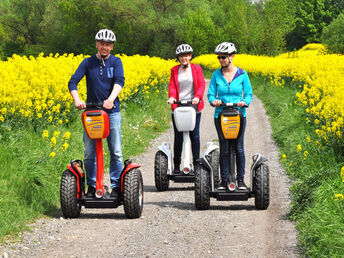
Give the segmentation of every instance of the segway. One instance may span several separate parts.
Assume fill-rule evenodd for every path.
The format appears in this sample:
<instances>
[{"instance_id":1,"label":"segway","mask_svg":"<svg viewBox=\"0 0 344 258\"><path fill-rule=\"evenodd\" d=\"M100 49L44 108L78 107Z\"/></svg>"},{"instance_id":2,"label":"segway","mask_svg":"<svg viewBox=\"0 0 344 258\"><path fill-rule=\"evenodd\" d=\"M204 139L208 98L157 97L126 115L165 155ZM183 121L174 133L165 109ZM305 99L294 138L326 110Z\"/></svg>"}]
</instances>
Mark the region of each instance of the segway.
<instances>
[{"instance_id":1,"label":"segway","mask_svg":"<svg viewBox=\"0 0 344 258\"><path fill-rule=\"evenodd\" d=\"M192 104L192 101L177 101L173 102L179 106L173 110L175 124L178 131L183 133L183 156L182 163L183 169L178 173L173 173L173 166L172 151L168 142L163 143L162 145L158 146L158 150L155 156L154 166L155 186L158 191L166 191L169 186L169 181L171 180L175 182L188 182L193 183L195 179L194 169L192 169L191 158L190 154L191 150L189 132L194 130L196 121L196 111Z\"/></svg>"},{"instance_id":2,"label":"segway","mask_svg":"<svg viewBox=\"0 0 344 258\"><path fill-rule=\"evenodd\" d=\"M210 209L210 197L216 198L219 201L246 201L250 198L255 197L255 207L258 209L267 209L269 205L269 169L266 163L267 159L258 154L252 155L253 163L250 170L251 178L251 186L244 190L237 189L235 182L235 145L236 141L240 136L242 132L242 127L241 127L243 118L242 114L238 109L237 104L233 103L222 103L221 106L225 107L219 115L221 123L222 133L221 137L222 137L228 141L230 150L230 164L229 179L225 190L218 190L214 183L214 178L217 173L218 166L214 167L210 157L206 154L198 160L198 164L195 171L195 205L197 209L202 210Z\"/></svg>"},{"instance_id":3,"label":"segway","mask_svg":"<svg viewBox=\"0 0 344 258\"><path fill-rule=\"evenodd\" d=\"M126 217L131 218L140 218L143 207L143 181L141 173L139 169L140 165L134 163L129 159L124 162L124 167L121 172L120 179L120 198L111 197L107 186L103 184L104 172L104 161L102 140L108 136L109 132L109 118L107 113L103 109L103 103L87 103L86 111L83 112L82 117L83 126L89 138L95 140L96 150L97 169L96 186L96 191L93 197L87 197L85 194L85 174L83 168L83 162L80 160L73 160L67 165L67 169L63 172L60 187L60 200L62 212L65 218L76 218L80 216L82 205L86 208L116 208L123 204Z\"/></svg>"}]
</instances>

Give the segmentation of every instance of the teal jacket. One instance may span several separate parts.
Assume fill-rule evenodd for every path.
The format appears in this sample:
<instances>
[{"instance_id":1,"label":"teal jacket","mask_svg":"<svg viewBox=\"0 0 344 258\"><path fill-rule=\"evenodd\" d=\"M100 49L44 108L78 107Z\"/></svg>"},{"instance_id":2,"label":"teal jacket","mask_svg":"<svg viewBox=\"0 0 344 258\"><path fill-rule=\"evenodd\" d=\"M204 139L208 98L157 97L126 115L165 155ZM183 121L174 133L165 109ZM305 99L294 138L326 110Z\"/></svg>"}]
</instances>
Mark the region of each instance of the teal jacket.
<instances>
[{"instance_id":1,"label":"teal jacket","mask_svg":"<svg viewBox=\"0 0 344 258\"><path fill-rule=\"evenodd\" d=\"M231 83L228 83L222 73L221 69L216 70L212 75L207 95L208 99L210 103L217 99L222 101L226 103L237 103L241 101L245 102L248 106L252 102L253 96L251 84L248 75L246 71L238 67L238 70ZM214 117L218 118L219 113L222 111L223 107L216 107ZM239 109L242 113L245 118L246 116L246 109L240 107Z\"/></svg>"}]
</instances>

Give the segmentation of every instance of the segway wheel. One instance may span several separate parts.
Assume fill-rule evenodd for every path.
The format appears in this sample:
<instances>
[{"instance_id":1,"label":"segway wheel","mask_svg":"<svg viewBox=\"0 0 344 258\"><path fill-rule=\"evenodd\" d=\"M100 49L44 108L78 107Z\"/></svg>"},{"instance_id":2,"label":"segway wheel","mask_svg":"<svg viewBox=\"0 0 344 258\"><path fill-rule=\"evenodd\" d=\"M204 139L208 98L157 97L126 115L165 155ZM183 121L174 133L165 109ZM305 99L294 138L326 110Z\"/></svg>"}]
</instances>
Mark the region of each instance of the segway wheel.
<instances>
[{"instance_id":1,"label":"segway wheel","mask_svg":"<svg viewBox=\"0 0 344 258\"><path fill-rule=\"evenodd\" d=\"M60 191L60 200L62 212L64 217L67 218L76 218L80 216L81 206L82 205L78 203L77 198L77 180L74 174L67 169L63 173L61 178Z\"/></svg>"},{"instance_id":2,"label":"segway wheel","mask_svg":"<svg viewBox=\"0 0 344 258\"><path fill-rule=\"evenodd\" d=\"M214 186L217 187L220 183L220 178L219 161L219 151L220 150L216 149L209 154L210 156L210 163L212 167L214 176Z\"/></svg>"},{"instance_id":3,"label":"segway wheel","mask_svg":"<svg viewBox=\"0 0 344 258\"><path fill-rule=\"evenodd\" d=\"M256 208L262 210L267 209L269 205L269 169L267 165L263 163L261 165L257 167L256 172L255 170L254 182L255 204Z\"/></svg>"},{"instance_id":4,"label":"segway wheel","mask_svg":"<svg viewBox=\"0 0 344 258\"><path fill-rule=\"evenodd\" d=\"M204 165L201 164L195 167L195 204L196 208L200 210L204 210L209 209L210 205L210 181L209 174L207 170Z\"/></svg>"},{"instance_id":5,"label":"segway wheel","mask_svg":"<svg viewBox=\"0 0 344 258\"><path fill-rule=\"evenodd\" d=\"M134 218L138 218L141 216L143 207L143 194L144 196L143 187L143 181L141 172L139 169L135 168L126 173L124 177L123 188L123 201L124 209L126 217L131 219Z\"/></svg>"},{"instance_id":6,"label":"segway wheel","mask_svg":"<svg viewBox=\"0 0 344 258\"><path fill-rule=\"evenodd\" d=\"M159 191L165 191L168 189L169 185L169 181L167 173L168 169L168 160L166 155L162 151L158 151L155 156L154 170L155 182L156 189Z\"/></svg>"}]
</instances>

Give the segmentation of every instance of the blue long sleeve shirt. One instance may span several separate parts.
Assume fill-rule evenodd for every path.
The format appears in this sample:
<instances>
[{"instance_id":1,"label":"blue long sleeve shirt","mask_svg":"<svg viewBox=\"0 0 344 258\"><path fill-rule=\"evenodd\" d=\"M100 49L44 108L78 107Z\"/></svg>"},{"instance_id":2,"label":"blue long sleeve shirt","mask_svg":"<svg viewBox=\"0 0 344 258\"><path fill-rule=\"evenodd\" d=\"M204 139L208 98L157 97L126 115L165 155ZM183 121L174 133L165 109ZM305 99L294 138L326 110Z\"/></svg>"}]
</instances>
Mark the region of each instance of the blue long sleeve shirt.
<instances>
[{"instance_id":1,"label":"blue long sleeve shirt","mask_svg":"<svg viewBox=\"0 0 344 258\"><path fill-rule=\"evenodd\" d=\"M108 99L112 91L115 84L117 84L123 87L125 81L123 69L123 65L121 59L112 55L106 60L104 60L104 63L95 56L97 55L93 55L92 57L86 58L81 62L79 66L75 72L72 76L68 84L69 91L77 90L77 85L84 76L86 76L87 96L86 102L98 103ZM107 112L111 113L120 111L120 102L118 96L114 102L114 106L112 110L107 110Z\"/></svg>"},{"instance_id":2,"label":"blue long sleeve shirt","mask_svg":"<svg viewBox=\"0 0 344 258\"><path fill-rule=\"evenodd\" d=\"M248 106L252 102L253 96L251 84L248 76L246 71L240 68L238 68L237 72L234 77L230 84L223 75L221 69L216 70L212 75L207 95L209 103L212 103L215 99L220 100L226 103L237 103L241 101L245 102ZM214 117L218 118L219 113L222 111L223 107L216 107L215 110ZM241 107L239 109L242 113L245 118L246 116L246 109Z\"/></svg>"}]
</instances>

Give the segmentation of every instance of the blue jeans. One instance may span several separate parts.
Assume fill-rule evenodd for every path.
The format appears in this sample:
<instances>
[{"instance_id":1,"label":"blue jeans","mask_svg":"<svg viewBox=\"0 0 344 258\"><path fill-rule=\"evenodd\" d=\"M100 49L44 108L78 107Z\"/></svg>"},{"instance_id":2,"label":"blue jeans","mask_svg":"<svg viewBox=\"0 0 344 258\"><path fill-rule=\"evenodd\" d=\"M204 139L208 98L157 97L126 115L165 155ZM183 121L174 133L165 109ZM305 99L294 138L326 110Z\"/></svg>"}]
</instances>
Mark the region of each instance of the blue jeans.
<instances>
[{"instance_id":1,"label":"blue jeans","mask_svg":"<svg viewBox=\"0 0 344 258\"><path fill-rule=\"evenodd\" d=\"M110 128L110 132L107 138L108 147L110 154L110 174L111 188L120 187L120 176L122 168L122 163L123 157L121 147L121 113L119 112L109 113ZM87 185L95 187L96 183L97 167L96 159L95 140L90 139L85 132L83 138L85 147L84 158L84 163L87 176Z\"/></svg>"},{"instance_id":2,"label":"blue jeans","mask_svg":"<svg viewBox=\"0 0 344 258\"><path fill-rule=\"evenodd\" d=\"M215 118L214 120L219 140L220 146L220 167L221 177L223 181L227 181L229 176L230 163L230 159L229 144L227 140L223 139L222 134L220 123L220 118ZM239 181L244 180L245 170L245 162L244 141L244 137L246 125L246 117L243 117L242 132L241 136L237 139L235 147L237 175L236 178Z\"/></svg>"},{"instance_id":3,"label":"blue jeans","mask_svg":"<svg viewBox=\"0 0 344 258\"><path fill-rule=\"evenodd\" d=\"M193 159L193 164L195 164L195 161L199 158L200 152L200 141L199 130L201 117L201 113L197 113L196 116L196 121L194 130L189 132L191 142L191 146ZM183 132L179 132L176 127L173 114L172 115L172 119L174 131L174 167L178 169L181 163L181 155L183 147Z\"/></svg>"}]
</instances>

